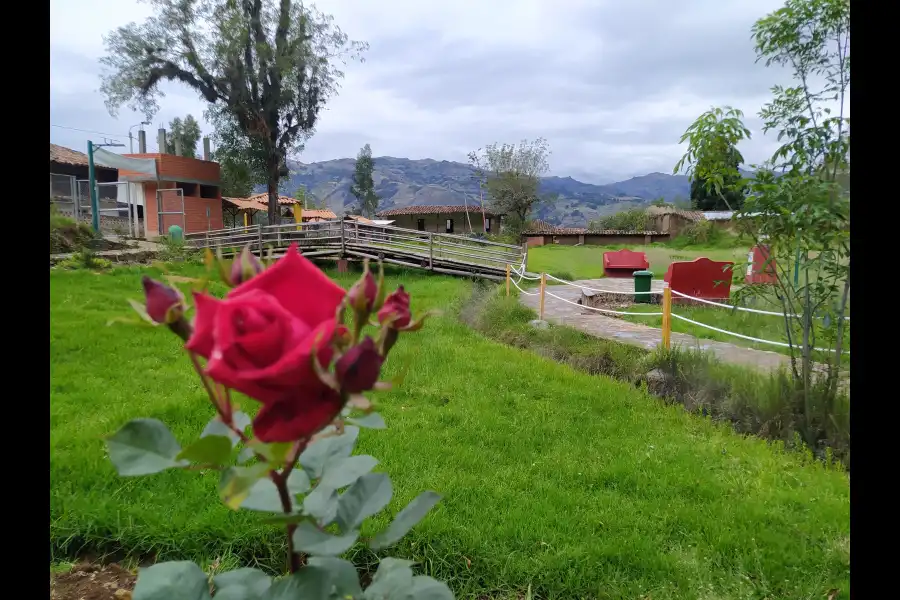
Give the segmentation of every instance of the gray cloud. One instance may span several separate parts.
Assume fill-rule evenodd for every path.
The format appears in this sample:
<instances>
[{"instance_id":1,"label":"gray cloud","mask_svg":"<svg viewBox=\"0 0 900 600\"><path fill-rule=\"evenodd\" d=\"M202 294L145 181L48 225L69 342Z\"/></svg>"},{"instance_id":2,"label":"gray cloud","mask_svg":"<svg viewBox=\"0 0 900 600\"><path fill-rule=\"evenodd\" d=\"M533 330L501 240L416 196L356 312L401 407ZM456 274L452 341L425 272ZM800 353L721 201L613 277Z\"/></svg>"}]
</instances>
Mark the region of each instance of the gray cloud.
<instances>
[{"instance_id":1,"label":"gray cloud","mask_svg":"<svg viewBox=\"0 0 900 600\"><path fill-rule=\"evenodd\" d=\"M368 141L375 154L464 161L467 152L491 142L515 142L523 138L546 137L553 149L552 172L591 181L606 181L656 171L669 172L682 153L677 140L693 119L710 106L728 104L744 109L755 139L741 148L749 162L760 161L773 151L774 139L763 138L755 114L775 83L785 83L785 73L756 64L749 30L755 20L781 5L781 0L750 2L639 0L629 3L612 0L506 0L427 3L411 0L385 0L376 4L349 0L319 0L318 8L331 14L351 38L369 41L370 49L363 64L348 64L341 92L322 114L317 130L300 159L305 162L352 156ZM51 123L126 136L129 126L142 120L137 114L108 117L98 90L102 35L117 26L142 19L149 9L130 0L51 0ZM189 112L200 118L204 105L188 90L170 85L153 126ZM89 134L51 127L51 141L81 149Z\"/></svg>"}]
</instances>

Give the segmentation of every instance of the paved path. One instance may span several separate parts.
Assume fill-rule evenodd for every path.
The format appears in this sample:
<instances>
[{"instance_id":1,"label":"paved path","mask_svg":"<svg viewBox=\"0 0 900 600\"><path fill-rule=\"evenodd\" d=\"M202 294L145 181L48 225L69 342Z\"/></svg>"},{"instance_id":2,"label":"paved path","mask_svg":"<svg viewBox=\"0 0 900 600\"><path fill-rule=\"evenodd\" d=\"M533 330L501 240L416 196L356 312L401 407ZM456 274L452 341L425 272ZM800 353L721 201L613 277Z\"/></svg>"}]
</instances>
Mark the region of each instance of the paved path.
<instances>
[{"instance_id":1,"label":"paved path","mask_svg":"<svg viewBox=\"0 0 900 600\"><path fill-rule=\"evenodd\" d=\"M606 316L546 295L545 300L545 320L573 327L595 336L642 347L651 350L661 344L661 330L614 317ZM749 348L729 343L705 339L699 339L687 334L672 332L671 336L672 344L710 351L722 361L754 367L763 370L771 370L783 365L789 367L789 357L779 353ZM597 289L615 291L633 291L633 281L629 279L606 278L595 280L581 280L574 283ZM554 294L572 301L578 301L581 296L581 290L567 285L548 285L548 290ZM539 296L527 296L520 293L520 302L538 311L539 307ZM653 290L662 290L662 280L653 280Z\"/></svg>"}]
</instances>

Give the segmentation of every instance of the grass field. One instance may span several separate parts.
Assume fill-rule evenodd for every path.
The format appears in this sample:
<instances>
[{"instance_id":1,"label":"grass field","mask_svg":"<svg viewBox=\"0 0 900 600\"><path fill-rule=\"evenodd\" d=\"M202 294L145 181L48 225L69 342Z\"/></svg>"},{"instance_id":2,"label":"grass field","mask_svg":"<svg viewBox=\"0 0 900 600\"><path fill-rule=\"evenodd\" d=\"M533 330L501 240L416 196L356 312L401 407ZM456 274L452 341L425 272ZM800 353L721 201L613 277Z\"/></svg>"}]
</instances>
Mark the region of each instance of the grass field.
<instances>
[{"instance_id":1,"label":"grass field","mask_svg":"<svg viewBox=\"0 0 900 600\"><path fill-rule=\"evenodd\" d=\"M430 322L424 332L402 337L386 369L386 378L408 370L402 387L376 397L390 429L360 434L360 450L377 456L394 481L393 513L425 488L443 493L444 501L391 553L421 561L425 570L449 582L461 597L511 598L529 586L545 598L818 598L837 587L849 598L849 480L845 473L772 446L663 403L633 386L577 372L568 367L491 341L460 323L450 312ZM130 314L125 298L139 298L141 270L122 267L102 276L83 271L51 271L50 540L54 559L70 558L81 551L115 551L178 558L281 567L282 537L252 513L232 513L215 499L216 475L174 472L133 479L118 478L106 457L102 439L132 417L162 418L183 443L197 435L213 413L174 336L162 330L106 324L113 317ZM415 311L434 306L447 309L468 293L469 282L404 273ZM364 563L372 557L355 551L352 558ZM199 270L181 269L179 274L198 274Z\"/></svg>"},{"instance_id":2,"label":"grass field","mask_svg":"<svg viewBox=\"0 0 900 600\"><path fill-rule=\"evenodd\" d=\"M537 273L544 272L563 278L560 273L570 275L575 279L591 279L603 277L603 252L622 249L626 246L577 246L547 245L531 248L528 252L528 271ZM748 249L743 248L723 249L719 248L701 249L674 249L661 244L654 244L649 246L627 246L631 250L645 251L655 278L661 279L672 262L684 260L692 260L704 256L713 260L732 261L738 264L746 261Z\"/></svg>"}]
</instances>

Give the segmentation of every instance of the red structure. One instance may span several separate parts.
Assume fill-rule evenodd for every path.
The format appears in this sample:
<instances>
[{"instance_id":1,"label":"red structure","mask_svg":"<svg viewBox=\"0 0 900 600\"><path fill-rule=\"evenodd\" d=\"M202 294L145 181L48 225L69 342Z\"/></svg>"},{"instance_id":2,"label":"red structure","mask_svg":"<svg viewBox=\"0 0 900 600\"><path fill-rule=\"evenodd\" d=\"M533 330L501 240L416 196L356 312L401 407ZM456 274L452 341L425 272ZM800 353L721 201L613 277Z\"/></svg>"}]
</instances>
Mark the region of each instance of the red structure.
<instances>
[{"instance_id":1,"label":"red structure","mask_svg":"<svg viewBox=\"0 0 900 600\"><path fill-rule=\"evenodd\" d=\"M770 248L766 245L757 245L752 248L748 257L748 267L745 279L745 283L750 284L767 284L769 285L777 283L777 275L775 258L770 255Z\"/></svg>"},{"instance_id":2,"label":"red structure","mask_svg":"<svg viewBox=\"0 0 900 600\"><path fill-rule=\"evenodd\" d=\"M730 289L732 281L734 263L726 261L713 261L704 257L688 262L671 262L663 280L668 283L672 291L698 298L710 300L730 300ZM689 303L689 300L673 295L672 302Z\"/></svg>"},{"instance_id":3,"label":"red structure","mask_svg":"<svg viewBox=\"0 0 900 600\"><path fill-rule=\"evenodd\" d=\"M155 159L158 176L154 177L125 170L119 170L119 179L140 187L137 194L143 201L146 234L148 238L166 234L170 225L178 225L187 233L223 229L222 200L220 186L220 165L216 162L168 154L124 154L125 157L134 158Z\"/></svg>"},{"instance_id":4,"label":"red structure","mask_svg":"<svg viewBox=\"0 0 900 600\"><path fill-rule=\"evenodd\" d=\"M603 257L603 266L606 277L631 277L635 271L645 270L649 268L649 263L644 252L637 252L626 249L616 251L604 252Z\"/></svg>"}]
</instances>

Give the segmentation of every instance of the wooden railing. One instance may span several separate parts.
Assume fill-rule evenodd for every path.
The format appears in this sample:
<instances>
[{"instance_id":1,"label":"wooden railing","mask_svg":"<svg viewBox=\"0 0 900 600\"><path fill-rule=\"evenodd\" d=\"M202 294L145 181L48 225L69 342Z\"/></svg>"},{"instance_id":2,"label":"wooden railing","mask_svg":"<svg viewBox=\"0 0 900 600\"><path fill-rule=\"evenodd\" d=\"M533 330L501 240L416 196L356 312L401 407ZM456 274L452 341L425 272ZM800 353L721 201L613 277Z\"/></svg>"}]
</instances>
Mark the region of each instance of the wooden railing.
<instances>
[{"instance_id":1,"label":"wooden railing","mask_svg":"<svg viewBox=\"0 0 900 600\"><path fill-rule=\"evenodd\" d=\"M269 248L276 250L283 249L296 242L304 255L309 257L333 255L342 258L364 258L451 274L476 274L494 277L505 273L507 264L517 265L522 263L524 256L522 247L457 235L426 232L390 226L378 226L350 221L333 220L298 224L294 223L268 226L258 225L187 234L184 242L191 247L218 249L227 255L246 247L261 255Z\"/></svg>"}]
</instances>

